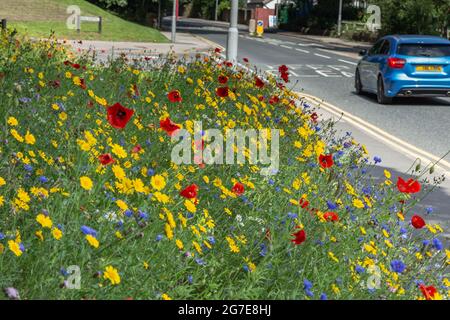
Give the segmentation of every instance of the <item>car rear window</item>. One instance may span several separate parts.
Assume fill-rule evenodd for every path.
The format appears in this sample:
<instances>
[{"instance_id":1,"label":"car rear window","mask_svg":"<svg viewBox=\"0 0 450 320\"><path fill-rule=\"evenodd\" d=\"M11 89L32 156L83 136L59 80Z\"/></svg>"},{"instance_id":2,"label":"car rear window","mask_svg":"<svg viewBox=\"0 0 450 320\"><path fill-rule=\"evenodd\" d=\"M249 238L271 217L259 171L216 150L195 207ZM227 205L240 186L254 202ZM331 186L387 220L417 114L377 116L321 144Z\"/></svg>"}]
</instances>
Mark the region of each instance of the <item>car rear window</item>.
<instances>
[{"instance_id":1,"label":"car rear window","mask_svg":"<svg viewBox=\"0 0 450 320\"><path fill-rule=\"evenodd\" d=\"M398 48L398 54L402 55L411 56L439 57L450 56L450 44L400 44Z\"/></svg>"}]
</instances>

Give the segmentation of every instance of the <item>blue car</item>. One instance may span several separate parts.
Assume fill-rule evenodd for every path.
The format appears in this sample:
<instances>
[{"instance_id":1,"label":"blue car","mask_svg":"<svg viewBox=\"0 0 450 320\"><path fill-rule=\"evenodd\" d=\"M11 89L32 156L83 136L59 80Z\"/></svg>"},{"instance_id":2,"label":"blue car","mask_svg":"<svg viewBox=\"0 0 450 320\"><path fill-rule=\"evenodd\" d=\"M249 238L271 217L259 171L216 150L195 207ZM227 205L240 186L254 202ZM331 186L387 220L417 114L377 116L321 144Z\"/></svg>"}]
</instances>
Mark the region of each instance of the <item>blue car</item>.
<instances>
[{"instance_id":1,"label":"blue car","mask_svg":"<svg viewBox=\"0 0 450 320\"><path fill-rule=\"evenodd\" d=\"M388 104L392 102L393 97L425 96L438 97L450 97L450 41L446 39L435 36L411 35L390 35L379 39L369 51L363 50L359 53L362 57L357 66L355 76L355 89L357 94L364 92L376 93L378 104Z\"/></svg>"}]
</instances>

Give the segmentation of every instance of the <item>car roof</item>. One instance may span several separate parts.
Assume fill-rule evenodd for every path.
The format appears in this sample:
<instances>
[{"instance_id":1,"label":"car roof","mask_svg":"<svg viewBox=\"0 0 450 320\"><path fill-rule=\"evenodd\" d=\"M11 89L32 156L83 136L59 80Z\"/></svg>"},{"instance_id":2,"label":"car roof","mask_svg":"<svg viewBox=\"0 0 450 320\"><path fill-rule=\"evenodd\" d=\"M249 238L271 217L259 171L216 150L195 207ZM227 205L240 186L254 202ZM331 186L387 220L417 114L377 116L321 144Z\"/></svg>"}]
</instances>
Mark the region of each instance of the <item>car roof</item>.
<instances>
[{"instance_id":1,"label":"car roof","mask_svg":"<svg viewBox=\"0 0 450 320\"><path fill-rule=\"evenodd\" d=\"M399 43L421 43L446 44L450 44L450 41L444 38L438 36L424 35L390 35L383 38L391 38Z\"/></svg>"}]
</instances>

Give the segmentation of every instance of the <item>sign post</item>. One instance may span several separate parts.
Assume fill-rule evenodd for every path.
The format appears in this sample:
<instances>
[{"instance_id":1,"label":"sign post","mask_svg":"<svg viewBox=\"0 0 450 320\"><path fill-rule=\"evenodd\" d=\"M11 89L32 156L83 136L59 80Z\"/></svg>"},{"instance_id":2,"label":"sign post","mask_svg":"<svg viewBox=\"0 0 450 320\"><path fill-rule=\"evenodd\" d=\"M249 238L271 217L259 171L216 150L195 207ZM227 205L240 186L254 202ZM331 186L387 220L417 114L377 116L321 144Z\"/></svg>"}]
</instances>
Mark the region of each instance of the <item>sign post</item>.
<instances>
[{"instance_id":1,"label":"sign post","mask_svg":"<svg viewBox=\"0 0 450 320\"><path fill-rule=\"evenodd\" d=\"M262 37L264 33L264 24L263 20L258 20L257 23L256 29L256 33L257 37Z\"/></svg>"},{"instance_id":2,"label":"sign post","mask_svg":"<svg viewBox=\"0 0 450 320\"><path fill-rule=\"evenodd\" d=\"M256 28L256 20L254 19L250 19L249 24L249 33L251 36L255 36Z\"/></svg>"},{"instance_id":3,"label":"sign post","mask_svg":"<svg viewBox=\"0 0 450 320\"><path fill-rule=\"evenodd\" d=\"M97 17L93 16L82 16L78 15L76 21L76 28L78 33L80 33L81 29L81 22L94 22L98 23L98 33L102 33L102 17L100 16Z\"/></svg>"}]
</instances>

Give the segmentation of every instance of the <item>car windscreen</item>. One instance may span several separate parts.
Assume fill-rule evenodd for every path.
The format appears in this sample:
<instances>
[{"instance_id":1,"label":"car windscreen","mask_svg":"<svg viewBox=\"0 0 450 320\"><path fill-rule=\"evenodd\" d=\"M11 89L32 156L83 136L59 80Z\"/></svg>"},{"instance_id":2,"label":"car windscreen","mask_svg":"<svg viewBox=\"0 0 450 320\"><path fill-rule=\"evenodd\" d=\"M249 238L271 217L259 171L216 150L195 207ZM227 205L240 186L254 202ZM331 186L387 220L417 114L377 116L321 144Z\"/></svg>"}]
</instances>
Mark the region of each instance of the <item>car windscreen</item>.
<instances>
[{"instance_id":1,"label":"car windscreen","mask_svg":"<svg viewBox=\"0 0 450 320\"><path fill-rule=\"evenodd\" d=\"M400 44L397 51L398 54L408 56L434 57L441 57L450 56L450 44Z\"/></svg>"}]
</instances>

